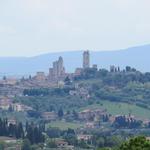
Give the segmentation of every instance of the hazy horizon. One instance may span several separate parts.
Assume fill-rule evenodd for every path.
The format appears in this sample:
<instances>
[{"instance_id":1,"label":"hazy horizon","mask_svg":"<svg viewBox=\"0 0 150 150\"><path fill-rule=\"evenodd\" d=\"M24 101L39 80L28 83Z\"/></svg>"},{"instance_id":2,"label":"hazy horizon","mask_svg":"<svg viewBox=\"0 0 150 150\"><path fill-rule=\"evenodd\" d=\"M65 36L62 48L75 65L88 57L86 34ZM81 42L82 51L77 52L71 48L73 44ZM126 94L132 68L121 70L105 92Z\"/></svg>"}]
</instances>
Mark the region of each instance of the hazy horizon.
<instances>
[{"instance_id":1,"label":"hazy horizon","mask_svg":"<svg viewBox=\"0 0 150 150\"><path fill-rule=\"evenodd\" d=\"M132 48L141 47L150 45L150 44L147 44L143 45L138 45L130 47L123 48L119 49L114 49L100 50L92 50L88 49L78 50L63 50L65 51L62 50L58 51L60 50L56 51L51 51L43 52L32 55L22 56L24 55L16 55L8 56L10 55L6 56L1 56L0 54L0 58L12 58L10 57L15 58L29 58L36 57L49 54L53 54L57 53L55 54L59 53L58 54L62 53L73 52L82 52L86 50L89 50L91 52L105 52L118 51L122 51Z\"/></svg>"},{"instance_id":2,"label":"hazy horizon","mask_svg":"<svg viewBox=\"0 0 150 150\"><path fill-rule=\"evenodd\" d=\"M60 50L56 51L51 51L43 52L32 55L24 55L26 56L20 55L10 55L4 56L6 55L2 56L0 54L0 58L8 58L6 57L10 58L13 57L11 58L15 57L14 58L16 57L17 58L21 57L19 58L23 57L28 58L37 57L42 55L53 54L58 53L59 55L59 53L74 52L79 52L83 51L88 50L91 52L107 52L118 51L122 51L133 48L139 47L146 46L150 45L150 44L146 44L144 45L137 45L129 47L118 49L109 49L105 50L107 49L103 50L96 50L84 49L80 50L82 49L78 50L65 50L61 51L63 50L58 51Z\"/></svg>"}]
</instances>

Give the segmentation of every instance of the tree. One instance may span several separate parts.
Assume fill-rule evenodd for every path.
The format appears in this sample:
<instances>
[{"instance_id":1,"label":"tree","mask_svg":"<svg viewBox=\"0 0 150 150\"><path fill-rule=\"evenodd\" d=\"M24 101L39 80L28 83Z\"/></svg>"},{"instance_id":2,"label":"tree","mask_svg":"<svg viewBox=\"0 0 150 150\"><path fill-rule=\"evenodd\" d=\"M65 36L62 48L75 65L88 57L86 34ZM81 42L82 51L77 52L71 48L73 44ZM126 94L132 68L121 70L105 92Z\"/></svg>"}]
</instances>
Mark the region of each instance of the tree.
<instances>
[{"instance_id":1,"label":"tree","mask_svg":"<svg viewBox=\"0 0 150 150\"><path fill-rule=\"evenodd\" d=\"M11 104L8 109L9 112L13 112L14 110Z\"/></svg>"},{"instance_id":2,"label":"tree","mask_svg":"<svg viewBox=\"0 0 150 150\"><path fill-rule=\"evenodd\" d=\"M16 138L24 138L24 132L22 123L20 123L17 125L16 134Z\"/></svg>"},{"instance_id":3,"label":"tree","mask_svg":"<svg viewBox=\"0 0 150 150\"><path fill-rule=\"evenodd\" d=\"M24 75L21 79L21 82L24 82L25 80Z\"/></svg>"},{"instance_id":4,"label":"tree","mask_svg":"<svg viewBox=\"0 0 150 150\"><path fill-rule=\"evenodd\" d=\"M99 148L96 150L112 150L109 148ZM115 149L114 148L114 150L115 150Z\"/></svg>"},{"instance_id":5,"label":"tree","mask_svg":"<svg viewBox=\"0 0 150 150\"><path fill-rule=\"evenodd\" d=\"M78 114L74 109L72 113L73 114L73 118L76 120L79 118Z\"/></svg>"},{"instance_id":6,"label":"tree","mask_svg":"<svg viewBox=\"0 0 150 150\"><path fill-rule=\"evenodd\" d=\"M32 78L31 74L30 76L29 74L29 80L33 79Z\"/></svg>"},{"instance_id":7,"label":"tree","mask_svg":"<svg viewBox=\"0 0 150 150\"><path fill-rule=\"evenodd\" d=\"M81 148L88 149L89 147L87 143L83 140L82 139L79 143L79 145Z\"/></svg>"},{"instance_id":8,"label":"tree","mask_svg":"<svg viewBox=\"0 0 150 150\"><path fill-rule=\"evenodd\" d=\"M60 108L58 112L58 117L61 118L63 117L64 113L62 108Z\"/></svg>"},{"instance_id":9,"label":"tree","mask_svg":"<svg viewBox=\"0 0 150 150\"><path fill-rule=\"evenodd\" d=\"M25 150L31 150L31 145L29 140L28 139L24 139L22 144L22 148L20 149Z\"/></svg>"},{"instance_id":10,"label":"tree","mask_svg":"<svg viewBox=\"0 0 150 150\"><path fill-rule=\"evenodd\" d=\"M28 126L26 133L26 138L30 140L29 141L32 143L30 144L34 144L43 143L45 140L44 136L42 132L43 132L41 127L39 127L35 125L33 123L29 125Z\"/></svg>"},{"instance_id":11,"label":"tree","mask_svg":"<svg viewBox=\"0 0 150 150\"><path fill-rule=\"evenodd\" d=\"M55 140L49 140L47 144L48 146L48 148L57 148L57 146Z\"/></svg>"},{"instance_id":12,"label":"tree","mask_svg":"<svg viewBox=\"0 0 150 150\"><path fill-rule=\"evenodd\" d=\"M61 130L58 128L48 128L46 132L50 139L51 138L59 138L61 134Z\"/></svg>"},{"instance_id":13,"label":"tree","mask_svg":"<svg viewBox=\"0 0 150 150\"><path fill-rule=\"evenodd\" d=\"M5 148L5 143L2 141L0 141L0 150L4 150Z\"/></svg>"},{"instance_id":14,"label":"tree","mask_svg":"<svg viewBox=\"0 0 150 150\"><path fill-rule=\"evenodd\" d=\"M79 144L77 138L75 134L68 134L64 136L64 139L69 143L67 144L76 146Z\"/></svg>"},{"instance_id":15,"label":"tree","mask_svg":"<svg viewBox=\"0 0 150 150\"><path fill-rule=\"evenodd\" d=\"M126 66L126 72L130 72L131 71L131 67L130 66Z\"/></svg>"},{"instance_id":16,"label":"tree","mask_svg":"<svg viewBox=\"0 0 150 150\"><path fill-rule=\"evenodd\" d=\"M69 77L67 76L64 81L66 85L70 85L71 83L71 81Z\"/></svg>"},{"instance_id":17,"label":"tree","mask_svg":"<svg viewBox=\"0 0 150 150\"><path fill-rule=\"evenodd\" d=\"M104 138L101 137L97 139L96 143L98 146L99 147L104 147L105 143L105 142Z\"/></svg>"},{"instance_id":18,"label":"tree","mask_svg":"<svg viewBox=\"0 0 150 150\"><path fill-rule=\"evenodd\" d=\"M5 76L3 76L3 80L7 80L7 77Z\"/></svg>"},{"instance_id":19,"label":"tree","mask_svg":"<svg viewBox=\"0 0 150 150\"><path fill-rule=\"evenodd\" d=\"M150 148L150 141L145 138L147 137L141 136L133 138L128 141L124 143L120 146L119 150L149 150Z\"/></svg>"}]
</instances>

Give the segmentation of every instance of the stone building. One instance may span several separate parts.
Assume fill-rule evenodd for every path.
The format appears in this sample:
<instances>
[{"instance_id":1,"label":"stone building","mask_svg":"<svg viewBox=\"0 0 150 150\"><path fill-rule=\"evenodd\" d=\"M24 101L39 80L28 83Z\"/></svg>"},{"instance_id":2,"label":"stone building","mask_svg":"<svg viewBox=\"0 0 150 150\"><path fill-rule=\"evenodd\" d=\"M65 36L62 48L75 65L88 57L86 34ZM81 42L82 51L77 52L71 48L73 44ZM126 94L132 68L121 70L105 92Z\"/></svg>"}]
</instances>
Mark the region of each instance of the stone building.
<instances>
[{"instance_id":1,"label":"stone building","mask_svg":"<svg viewBox=\"0 0 150 150\"><path fill-rule=\"evenodd\" d=\"M6 97L2 97L4 98L0 98L0 109L7 110L9 109L13 102L13 100Z\"/></svg>"},{"instance_id":2,"label":"stone building","mask_svg":"<svg viewBox=\"0 0 150 150\"><path fill-rule=\"evenodd\" d=\"M94 69L98 69L98 68L97 64L93 64L92 68Z\"/></svg>"},{"instance_id":3,"label":"stone building","mask_svg":"<svg viewBox=\"0 0 150 150\"><path fill-rule=\"evenodd\" d=\"M45 80L46 78L45 73L43 72L37 72L36 76L36 80L41 81Z\"/></svg>"},{"instance_id":4,"label":"stone building","mask_svg":"<svg viewBox=\"0 0 150 150\"><path fill-rule=\"evenodd\" d=\"M77 76L81 75L81 74L83 70L83 68L76 68L74 75Z\"/></svg>"},{"instance_id":5,"label":"stone building","mask_svg":"<svg viewBox=\"0 0 150 150\"><path fill-rule=\"evenodd\" d=\"M93 110L89 109L85 109L87 110L84 110L78 113L79 117L79 119L83 121L98 120L101 118L102 118L103 115L106 114L106 110L104 109L97 109Z\"/></svg>"},{"instance_id":6,"label":"stone building","mask_svg":"<svg viewBox=\"0 0 150 150\"><path fill-rule=\"evenodd\" d=\"M53 62L53 76L51 77L57 77L58 75L58 61L54 61L56 62Z\"/></svg>"},{"instance_id":7,"label":"stone building","mask_svg":"<svg viewBox=\"0 0 150 150\"><path fill-rule=\"evenodd\" d=\"M82 134L78 134L77 137L78 140L83 141L81 140L86 141L91 140L92 136L93 135Z\"/></svg>"},{"instance_id":8,"label":"stone building","mask_svg":"<svg viewBox=\"0 0 150 150\"><path fill-rule=\"evenodd\" d=\"M33 110L31 106L30 108L29 106L18 103L14 103L13 105L12 103L12 107L13 111L19 112L23 112L31 110Z\"/></svg>"},{"instance_id":9,"label":"stone building","mask_svg":"<svg viewBox=\"0 0 150 150\"><path fill-rule=\"evenodd\" d=\"M58 77L63 75L65 72L64 65L63 67L64 63L63 65L63 59L60 55L58 62L57 63L57 73Z\"/></svg>"},{"instance_id":10,"label":"stone building","mask_svg":"<svg viewBox=\"0 0 150 150\"><path fill-rule=\"evenodd\" d=\"M15 86L18 80L14 78L7 78L5 79L0 79L0 85L7 86L7 85L14 86Z\"/></svg>"},{"instance_id":11,"label":"stone building","mask_svg":"<svg viewBox=\"0 0 150 150\"><path fill-rule=\"evenodd\" d=\"M57 114L54 112L43 112L41 115L42 118L46 121L55 121L57 118Z\"/></svg>"},{"instance_id":12,"label":"stone building","mask_svg":"<svg viewBox=\"0 0 150 150\"><path fill-rule=\"evenodd\" d=\"M113 65L111 65L110 68L110 72L120 72L120 67L119 66L117 67Z\"/></svg>"},{"instance_id":13,"label":"stone building","mask_svg":"<svg viewBox=\"0 0 150 150\"><path fill-rule=\"evenodd\" d=\"M83 68L85 69L90 67L90 54L88 50L86 51L84 51L83 56Z\"/></svg>"}]
</instances>

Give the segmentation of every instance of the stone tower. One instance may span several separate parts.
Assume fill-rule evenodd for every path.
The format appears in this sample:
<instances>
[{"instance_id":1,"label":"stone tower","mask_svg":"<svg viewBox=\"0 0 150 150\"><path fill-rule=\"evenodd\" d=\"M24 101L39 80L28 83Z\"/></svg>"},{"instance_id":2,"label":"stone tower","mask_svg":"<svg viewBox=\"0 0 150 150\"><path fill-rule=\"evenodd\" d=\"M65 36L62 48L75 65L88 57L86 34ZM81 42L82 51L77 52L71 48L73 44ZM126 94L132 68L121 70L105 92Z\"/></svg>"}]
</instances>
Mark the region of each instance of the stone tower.
<instances>
[{"instance_id":1,"label":"stone tower","mask_svg":"<svg viewBox=\"0 0 150 150\"><path fill-rule=\"evenodd\" d=\"M64 74L64 68L63 63L63 59L60 55L58 62L58 76L62 76L60 75Z\"/></svg>"},{"instance_id":2,"label":"stone tower","mask_svg":"<svg viewBox=\"0 0 150 150\"><path fill-rule=\"evenodd\" d=\"M53 62L53 74L54 78L57 78L58 74L58 61L54 61L56 62Z\"/></svg>"},{"instance_id":3,"label":"stone tower","mask_svg":"<svg viewBox=\"0 0 150 150\"><path fill-rule=\"evenodd\" d=\"M63 77L65 74L65 70L63 60L64 59L60 56L58 60L53 62L53 67L49 69L49 79L56 79L57 80L59 78Z\"/></svg>"},{"instance_id":4,"label":"stone tower","mask_svg":"<svg viewBox=\"0 0 150 150\"><path fill-rule=\"evenodd\" d=\"M86 51L84 51L83 56L83 68L85 69L90 67L90 54L88 50Z\"/></svg>"}]
</instances>

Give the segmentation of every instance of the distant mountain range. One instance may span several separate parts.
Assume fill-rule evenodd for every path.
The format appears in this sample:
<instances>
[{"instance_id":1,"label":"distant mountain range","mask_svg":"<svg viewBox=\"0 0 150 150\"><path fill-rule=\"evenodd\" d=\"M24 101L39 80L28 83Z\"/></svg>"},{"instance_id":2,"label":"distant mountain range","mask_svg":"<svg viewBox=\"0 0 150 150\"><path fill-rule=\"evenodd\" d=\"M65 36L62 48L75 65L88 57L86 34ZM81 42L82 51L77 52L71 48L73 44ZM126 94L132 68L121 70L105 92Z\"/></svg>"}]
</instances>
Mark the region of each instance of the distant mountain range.
<instances>
[{"instance_id":1,"label":"distant mountain range","mask_svg":"<svg viewBox=\"0 0 150 150\"><path fill-rule=\"evenodd\" d=\"M65 66L67 72L73 72L77 67L81 67L82 65L82 51L75 51L71 52L63 52L51 53L28 58L26 57L0 57L0 76L7 75L15 76L16 75L25 75L34 74L38 71L43 71L47 73L48 73L48 69L52 66L52 62L56 60L60 56L62 56L64 60ZM91 65L93 64L97 64L99 68L106 68L108 69L110 65L114 65L119 66L123 68L128 65L129 65L143 72L150 72L150 45L144 45L146 46L142 46L134 47L122 50L110 51L92 51L90 52L91 56Z\"/></svg>"}]
</instances>

